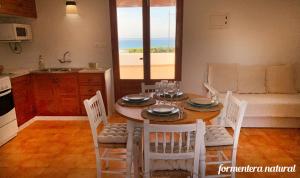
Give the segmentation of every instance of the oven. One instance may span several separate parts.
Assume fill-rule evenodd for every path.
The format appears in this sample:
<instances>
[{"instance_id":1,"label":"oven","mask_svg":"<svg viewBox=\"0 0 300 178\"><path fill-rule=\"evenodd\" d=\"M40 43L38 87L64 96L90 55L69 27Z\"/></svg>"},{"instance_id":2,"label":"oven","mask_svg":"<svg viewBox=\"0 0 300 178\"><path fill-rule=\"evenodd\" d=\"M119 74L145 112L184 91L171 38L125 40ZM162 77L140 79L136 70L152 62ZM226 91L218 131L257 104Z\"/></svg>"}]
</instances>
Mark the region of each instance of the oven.
<instances>
[{"instance_id":1,"label":"oven","mask_svg":"<svg viewBox=\"0 0 300 178\"><path fill-rule=\"evenodd\" d=\"M7 114L12 110L14 109L14 104L13 97L11 89L7 89L9 90L5 90L1 92L0 93L0 117L1 117Z\"/></svg>"},{"instance_id":2,"label":"oven","mask_svg":"<svg viewBox=\"0 0 300 178\"><path fill-rule=\"evenodd\" d=\"M17 135L18 129L14 104L10 80L8 77L0 78L0 146L2 145Z\"/></svg>"}]
</instances>

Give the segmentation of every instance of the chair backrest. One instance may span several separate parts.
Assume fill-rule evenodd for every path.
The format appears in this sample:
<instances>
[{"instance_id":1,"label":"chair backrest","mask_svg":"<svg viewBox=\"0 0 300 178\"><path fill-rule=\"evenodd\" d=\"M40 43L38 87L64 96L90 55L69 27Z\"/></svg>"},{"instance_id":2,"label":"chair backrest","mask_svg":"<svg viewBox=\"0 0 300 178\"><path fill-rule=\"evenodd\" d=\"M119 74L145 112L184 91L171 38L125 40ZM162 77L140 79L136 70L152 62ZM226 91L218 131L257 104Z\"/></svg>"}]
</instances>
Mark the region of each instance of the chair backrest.
<instances>
[{"instance_id":1,"label":"chair backrest","mask_svg":"<svg viewBox=\"0 0 300 178\"><path fill-rule=\"evenodd\" d=\"M202 84L204 85L204 86L208 91L207 95L208 94L207 96L211 98L215 96L216 97L220 98L220 93L210 85L207 83Z\"/></svg>"},{"instance_id":2,"label":"chair backrest","mask_svg":"<svg viewBox=\"0 0 300 178\"><path fill-rule=\"evenodd\" d=\"M150 93L155 92L156 88L158 88L160 83L161 82L157 82L153 85L147 85L143 82L142 81L141 86L142 91L140 92L145 93Z\"/></svg>"},{"instance_id":3,"label":"chair backrest","mask_svg":"<svg viewBox=\"0 0 300 178\"><path fill-rule=\"evenodd\" d=\"M143 81L141 84L141 89L142 91L140 92L144 93L148 93L155 92L156 86L157 85L146 85Z\"/></svg>"},{"instance_id":4,"label":"chair backrest","mask_svg":"<svg viewBox=\"0 0 300 178\"><path fill-rule=\"evenodd\" d=\"M205 145L204 141L205 129L205 123L200 119L194 124L172 125L165 125L149 124L149 120L144 120L144 144L145 172L149 171L151 166L150 164L150 160L171 160L190 159L194 159L194 164L193 173L198 175L198 169L200 157L200 154L205 154ZM194 135L195 137L191 136Z\"/></svg>"},{"instance_id":5,"label":"chair backrest","mask_svg":"<svg viewBox=\"0 0 300 178\"><path fill-rule=\"evenodd\" d=\"M233 96L231 91L228 91L225 98L224 103L224 110L221 117L223 121L223 124L230 126L234 131L234 146L237 146L239 136L245 112L247 106L247 102L245 101L241 101L235 97Z\"/></svg>"},{"instance_id":6,"label":"chair backrest","mask_svg":"<svg viewBox=\"0 0 300 178\"><path fill-rule=\"evenodd\" d=\"M95 147L98 147L98 143L97 139L98 135L97 129L100 123L103 122L105 125L108 124L105 108L103 101L102 96L100 91L97 91L95 96L92 97L92 98L84 100L84 103L85 107L88 117L92 133L94 143Z\"/></svg>"}]
</instances>

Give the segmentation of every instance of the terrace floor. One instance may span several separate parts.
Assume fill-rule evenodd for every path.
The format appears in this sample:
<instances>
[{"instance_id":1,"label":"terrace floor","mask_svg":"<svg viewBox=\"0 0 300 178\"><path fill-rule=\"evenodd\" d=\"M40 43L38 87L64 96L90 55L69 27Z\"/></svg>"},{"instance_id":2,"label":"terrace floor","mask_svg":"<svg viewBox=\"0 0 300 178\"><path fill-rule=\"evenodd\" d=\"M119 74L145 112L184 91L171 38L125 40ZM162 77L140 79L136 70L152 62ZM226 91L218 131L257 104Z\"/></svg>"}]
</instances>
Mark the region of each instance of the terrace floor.
<instances>
[{"instance_id":1,"label":"terrace floor","mask_svg":"<svg viewBox=\"0 0 300 178\"><path fill-rule=\"evenodd\" d=\"M88 121L36 121L20 132L18 136L0 148L0 178L22 178L31 177L54 178L66 177L75 178L96 177L95 160L94 150ZM300 129L261 129L243 128L241 131L238 153L237 166L247 165L258 166L277 166L275 165L290 166L296 164L297 173L259 173L238 173L236 177L290 177L300 177L300 171L298 167L300 164ZM125 121L119 116L114 116L109 120L116 123ZM125 165L116 164L112 164L111 167L120 167ZM103 175L103 177L119 177L121 176Z\"/></svg>"}]
</instances>

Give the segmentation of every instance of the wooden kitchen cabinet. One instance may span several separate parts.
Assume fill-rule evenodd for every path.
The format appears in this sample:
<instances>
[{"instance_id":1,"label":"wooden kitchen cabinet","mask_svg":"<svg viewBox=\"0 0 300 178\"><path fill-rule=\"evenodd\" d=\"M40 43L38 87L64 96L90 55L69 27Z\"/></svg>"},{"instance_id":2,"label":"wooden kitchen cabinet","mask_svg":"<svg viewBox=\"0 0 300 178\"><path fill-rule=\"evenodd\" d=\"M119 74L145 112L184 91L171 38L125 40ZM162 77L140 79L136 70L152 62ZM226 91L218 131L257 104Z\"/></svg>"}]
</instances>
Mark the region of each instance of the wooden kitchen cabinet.
<instances>
[{"instance_id":1,"label":"wooden kitchen cabinet","mask_svg":"<svg viewBox=\"0 0 300 178\"><path fill-rule=\"evenodd\" d=\"M33 74L33 85L35 98L35 102L37 113L37 115L44 116L73 116L80 115L79 96L78 82L77 73L61 73L63 74L54 73L50 74L48 73L46 74Z\"/></svg>"},{"instance_id":2,"label":"wooden kitchen cabinet","mask_svg":"<svg viewBox=\"0 0 300 178\"><path fill-rule=\"evenodd\" d=\"M79 100L79 96L78 81L77 74L54 74L57 81L56 86L56 91L57 101L59 102L58 107L59 105L59 110L58 112L62 115L71 115L75 116L80 114Z\"/></svg>"},{"instance_id":3,"label":"wooden kitchen cabinet","mask_svg":"<svg viewBox=\"0 0 300 178\"><path fill-rule=\"evenodd\" d=\"M58 112L55 100L55 92L54 81L52 78L51 74L33 74L33 88L35 99L35 103L37 115L54 115Z\"/></svg>"},{"instance_id":4,"label":"wooden kitchen cabinet","mask_svg":"<svg viewBox=\"0 0 300 178\"><path fill-rule=\"evenodd\" d=\"M17 78L12 78L11 83L12 81L12 88L16 112L18 125L19 126L23 124L31 119L35 116L35 109L33 93L32 86L32 80L31 75L23 75L25 76L15 77Z\"/></svg>"},{"instance_id":5,"label":"wooden kitchen cabinet","mask_svg":"<svg viewBox=\"0 0 300 178\"><path fill-rule=\"evenodd\" d=\"M0 0L0 14L16 16L26 17L33 18L37 18L37 16L36 5L35 0Z\"/></svg>"},{"instance_id":6,"label":"wooden kitchen cabinet","mask_svg":"<svg viewBox=\"0 0 300 178\"><path fill-rule=\"evenodd\" d=\"M95 95L97 90L99 90L101 91L105 107L107 113L107 100L106 93L105 78L104 73L80 73L78 74L80 97L81 115L87 115L83 102L86 99L88 99Z\"/></svg>"}]
</instances>

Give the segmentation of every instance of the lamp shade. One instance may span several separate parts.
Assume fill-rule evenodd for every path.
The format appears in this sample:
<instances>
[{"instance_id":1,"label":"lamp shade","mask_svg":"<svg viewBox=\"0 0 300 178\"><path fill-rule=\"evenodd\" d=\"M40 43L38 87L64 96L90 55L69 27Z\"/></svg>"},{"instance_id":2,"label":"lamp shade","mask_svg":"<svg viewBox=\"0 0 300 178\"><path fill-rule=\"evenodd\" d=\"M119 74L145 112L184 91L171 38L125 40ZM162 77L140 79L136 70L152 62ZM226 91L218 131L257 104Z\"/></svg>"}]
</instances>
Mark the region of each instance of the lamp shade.
<instances>
[{"instance_id":1,"label":"lamp shade","mask_svg":"<svg viewBox=\"0 0 300 178\"><path fill-rule=\"evenodd\" d=\"M69 14L77 14L78 13L76 3L75 1L67 0L66 3L66 13Z\"/></svg>"}]
</instances>

